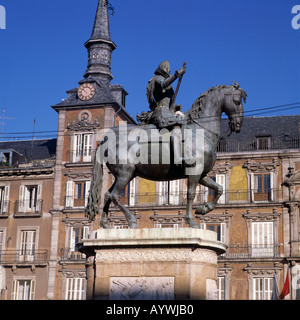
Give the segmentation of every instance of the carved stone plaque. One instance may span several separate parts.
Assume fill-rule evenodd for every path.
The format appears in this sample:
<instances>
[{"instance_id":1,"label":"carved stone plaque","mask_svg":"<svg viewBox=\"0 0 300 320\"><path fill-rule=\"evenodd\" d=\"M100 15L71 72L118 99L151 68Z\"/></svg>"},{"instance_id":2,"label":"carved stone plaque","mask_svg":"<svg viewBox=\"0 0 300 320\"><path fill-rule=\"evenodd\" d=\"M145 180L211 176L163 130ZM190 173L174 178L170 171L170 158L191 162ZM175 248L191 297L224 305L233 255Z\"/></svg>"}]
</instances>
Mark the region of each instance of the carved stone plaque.
<instances>
[{"instance_id":1,"label":"carved stone plaque","mask_svg":"<svg viewBox=\"0 0 300 320\"><path fill-rule=\"evenodd\" d=\"M110 300L174 300L174 277L110 277Z\"/></svg>"}]
</instances>

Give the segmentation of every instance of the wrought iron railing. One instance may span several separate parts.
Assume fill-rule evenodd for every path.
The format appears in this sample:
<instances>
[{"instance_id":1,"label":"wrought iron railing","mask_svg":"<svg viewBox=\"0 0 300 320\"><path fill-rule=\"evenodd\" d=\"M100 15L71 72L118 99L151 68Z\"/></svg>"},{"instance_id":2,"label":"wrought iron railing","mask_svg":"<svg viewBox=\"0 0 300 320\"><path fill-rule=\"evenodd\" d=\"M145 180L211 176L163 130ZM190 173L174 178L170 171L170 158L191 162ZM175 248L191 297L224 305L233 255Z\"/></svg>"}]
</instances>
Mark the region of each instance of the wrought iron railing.
<instances>
[{"instance_id":1,"label":"wrought iron railing","mask_svg":"<svg viewBox=\"0 0 300 320\"><path fill-rule=\"evenodd\" d=\"M7 264L23 264L42 263L46 263L48 260L48 250L44 249L45 250L38 250L30 249L32 250L26 249L28 250L4 250L0 251L0 264L4 265Z\"/></svg>"},{"instance_id":2,"label":"wrought iron railing","mask_svg":"<svg viewBox=\"0 0 300 320\"><path fill-rule=\"evenodd\" d=\"M220 260L225 259L244 259L267 258L273 258L280 257L280 245L270 244L257 244L247 245L238 244L234 245L229 245L227 250L225 254L220 255L219 258Z\"/></svg>"},{"instance_id":3,"label":"wrought iron railing","mask_svg":"<svg viewBox=\"0 0 300 320\"><path fill-rule=\"evenodd\" d=\"M152 193L143 193L129 194L121 196L120 200L122 204L130 207L139 206L153 206L157 205L161 206L174 205L183 206L187 204L187 196L186 192L163 193ZM218 202L219 205L226 204L259 203L277 203L280 199L281 189L270 189L265 192L258 192L255 190L239 190L225 191L221 197ZM194 202L195 205L200 204L211 201L214 195L213 192L197 192Z\"/></svg>"},{"instance_id":4,"label":"wrought iron railing","mask_svg":"<svg viewBox=\"0 0 300 320\"><path fill-rule=\"evenodd\" d=\"M85 150L71 150L67 152L67 162L74 163L85 163L92 162L94 158L96 150L94 149L89 149Z\"/></svg>"},{"instance_id":5,"label":"wrought iron railing","mask_svg":"<svg viewBox=\"0 0 300 320\"><path fill-rule=\"evenodd\" d=\"M296 149L300 149L300 138L299 137L295 138L283 138L275 139L269 138L268 142L260 143L258 139L259 138L246 140L221 139L219 143L217 148L217 152L221 153L242 152L262 151L275 150Z\"/></svg>"},{"instance_id":6,"label":"wrought iron railing","mask_svg":"<svg viewBox=\"0 0 300 320\"><path fill-rule=\"evenodd\" d=\"M73 250L75 249L66 248L62 248L60 251L60 259L64 261L83 261L86 259L86 255L77 251Z\"/></svg>"},{"instance_id":7,"label":"wrought iron railing","mask_svg":"<svg viewBox=\"0 0 300 320\"><path fill-rule=\"evenodd\" d=\"M18 200L15 202L15 206L14 215L24 215L29 214L40 215L42 214L42 210L43 200L41 199L37 200L33 200L35 201L29 200Z\"/></svg>"}]
</instances>

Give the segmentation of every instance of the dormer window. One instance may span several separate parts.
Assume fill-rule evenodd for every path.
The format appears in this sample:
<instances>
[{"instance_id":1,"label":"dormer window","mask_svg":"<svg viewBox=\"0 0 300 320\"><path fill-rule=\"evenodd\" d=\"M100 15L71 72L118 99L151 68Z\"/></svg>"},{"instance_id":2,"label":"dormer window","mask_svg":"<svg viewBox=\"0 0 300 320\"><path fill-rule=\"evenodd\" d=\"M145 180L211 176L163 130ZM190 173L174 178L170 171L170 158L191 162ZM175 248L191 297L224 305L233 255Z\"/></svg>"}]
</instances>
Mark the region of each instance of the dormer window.
<instances>
[{"instance_id":1,"label":"dormer window","mask_svg":"<svg viewBox=\"0 0 300 320\"><path fill-rule=\"evenodd\" d=\"M256 137L257 141L257 150L267 150L271 149L271 136L258 136Z\"/></svg>"},{"instance_id":2,"label":"dormer window","mask_svg":"<svg viewBox=\"0 0 300 320\"><path fill-rule=\"evenodd\" d=\"M0 151L0 165L3 166L11 166L12 164L12 153L14 152L10 151Z\"/></svg>"}]
</instances>

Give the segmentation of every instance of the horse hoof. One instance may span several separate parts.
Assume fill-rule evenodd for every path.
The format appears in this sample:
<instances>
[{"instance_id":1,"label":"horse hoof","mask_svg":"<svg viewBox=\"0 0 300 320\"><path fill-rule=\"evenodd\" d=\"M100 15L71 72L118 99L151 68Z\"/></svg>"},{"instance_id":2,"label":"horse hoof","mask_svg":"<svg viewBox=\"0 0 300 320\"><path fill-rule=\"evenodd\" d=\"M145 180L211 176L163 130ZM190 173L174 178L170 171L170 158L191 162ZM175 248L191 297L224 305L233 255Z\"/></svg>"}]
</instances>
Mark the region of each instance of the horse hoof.
<instances>
[{"instance_id":1,"label":"horse hoof","mask_svg":"<svg viewBox=\"0 0 300 320\"><path fill-rule=\"evenodd\" d=\"M100 223L100 227L102 227L104 229L109 229L109 226L106 219L104 220L105 219L101 219Z\"/></svg>"},{"instance_id":2,"label":"horse hoof","mask_svg":"<svg viewBox=\"0 0 300 320\"><path fill-rule=\"evenodd\" d=\"M134 219L130 220L129 219L128 225L129 229L137 229L137 221Z\"/></svg>"},{"instance_id":3,"label":"horse hoof","mask_svg":"<svg viewBox=\"0 0 300 320\"><path fill-rule=\"evenodd\" d=\"M201 228L199 226L193 219L187 218L186 217L185 221L187 225L189 225L190 228L199 229Z\"/></svg>"},{"instance_id":4,"label":"horse hoof","mask_svg":"<svg viewBox=\"0 0 300 320\"><path fill-rule=\"evenodd\" d=\"M137 223L132 223L129 225L129 229L137 229Z\"/></svg>"},{"instance_id":5,"label":"horse hoof","mask_svg":"<svg viewBox=\"0 0 300 320\"><path fill-rule=\"evenodd\" d=\"M197 214L204 215L208 212L206 206L203 205L199 205L201 206L197 207L195 213Z\"/></svg>"},{"instance_id":6,"label":"horse hoof","mask_svg":"<svg viewBox=\"0 0 300 320\"><path fill-rule=\"evenodd\" d=\"M212 204L208 203L209 204L201 205L198 207L197 208L195 212L197 214L204 215L210 212L214 209L214 206Z\"/></svg>"}]
</instances>

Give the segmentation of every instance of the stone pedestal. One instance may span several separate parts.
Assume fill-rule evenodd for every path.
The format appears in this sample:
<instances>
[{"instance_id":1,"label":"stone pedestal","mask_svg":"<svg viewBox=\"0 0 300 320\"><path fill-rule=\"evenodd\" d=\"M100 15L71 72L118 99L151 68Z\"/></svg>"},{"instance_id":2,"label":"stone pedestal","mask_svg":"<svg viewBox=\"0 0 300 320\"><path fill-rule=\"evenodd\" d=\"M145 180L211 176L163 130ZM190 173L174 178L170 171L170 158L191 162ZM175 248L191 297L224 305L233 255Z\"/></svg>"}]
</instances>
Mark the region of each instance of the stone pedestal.
<instances>
[{"instance_id":1,"label":"stone pedestal","mask_svg":"<svg viewBox=\"0 0 300 320\"><path fill-rule=\"evenodd\" d=\"M217 240L217 234L211 231L199 229L180 228L178 229L136 229L124 230L114 229L106 230L100 229L91 233L88 239L79 244L79 250L87 255L87 299L92 300L196 300L215 299L217 286L217 256L226 251L226 246Z\"/></svg>"}]
</instances>

